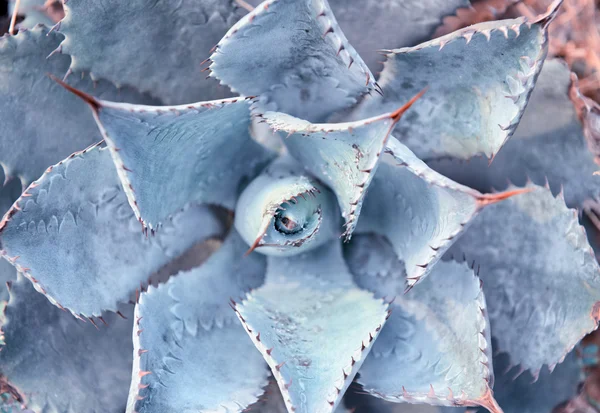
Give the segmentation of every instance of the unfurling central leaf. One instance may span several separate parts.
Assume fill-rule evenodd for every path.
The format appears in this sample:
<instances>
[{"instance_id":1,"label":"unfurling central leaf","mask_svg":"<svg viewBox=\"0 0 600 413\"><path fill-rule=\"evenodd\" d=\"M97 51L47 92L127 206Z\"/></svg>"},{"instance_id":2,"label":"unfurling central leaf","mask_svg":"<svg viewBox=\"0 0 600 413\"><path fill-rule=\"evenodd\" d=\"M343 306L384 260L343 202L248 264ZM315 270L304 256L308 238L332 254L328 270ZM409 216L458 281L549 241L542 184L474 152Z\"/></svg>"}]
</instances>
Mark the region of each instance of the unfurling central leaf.
<instances>
[{"instance_id":1,"label":"unfurling central leaf","mask_svg":"<svg viewBox=\"0 0 600 413\"><path fill-rule=\"evenodd\" d=\"M340 231L340 214L333 194L306 174L300 165L290 158L285 157L275 161L244 190L236 206L235 227L250 246L250 251L255 250L268 255L293 255L309 250L336 236Z\"/></svg>"}]
</instances>

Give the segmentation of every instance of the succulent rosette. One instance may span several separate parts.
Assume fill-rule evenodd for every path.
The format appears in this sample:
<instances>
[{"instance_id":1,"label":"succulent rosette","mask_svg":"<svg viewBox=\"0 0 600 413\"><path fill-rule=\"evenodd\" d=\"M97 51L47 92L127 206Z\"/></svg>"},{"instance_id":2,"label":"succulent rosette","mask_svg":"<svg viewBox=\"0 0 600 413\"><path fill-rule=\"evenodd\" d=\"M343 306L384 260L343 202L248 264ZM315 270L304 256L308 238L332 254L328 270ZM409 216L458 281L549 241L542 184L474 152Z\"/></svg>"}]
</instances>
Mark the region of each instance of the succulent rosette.
<instances>
[{"instance_id":1,"label":"succulent rosette","mask_svg":"<svg viewBox=\"0 0 600 413\"><path fill-rule=\"evenodd\" d=\"M578 94L576 80L558 60L546 61L548 28L561 2L533 21L522 18L477 24L423 43L445 16L469 5L467 1L351 2L319 0L266 0L247 13L231 0L164 1L64 0L65 17L51 30L42 24L0 39L0 160L6 181L0 192L2 276L10 286L5 307L0 372L1 410L12 412L267 412L326 413L345 409L344 396L353 382L369 397L369 411L387 411L395 403L484 408L492 412L546 412L576 392L570 387L579 371L571 351L586 334L596 329L600 318L600 269L578 218L578 210L593 212L597 198L593 141L596 106ZM533 385L507 380L502 372L494 385L494 363L540 380ZM375 77L375 49L384 47L385 65ZM513 181L501 193L492 190L509 177Z\"/></svg>"}]
</instances>

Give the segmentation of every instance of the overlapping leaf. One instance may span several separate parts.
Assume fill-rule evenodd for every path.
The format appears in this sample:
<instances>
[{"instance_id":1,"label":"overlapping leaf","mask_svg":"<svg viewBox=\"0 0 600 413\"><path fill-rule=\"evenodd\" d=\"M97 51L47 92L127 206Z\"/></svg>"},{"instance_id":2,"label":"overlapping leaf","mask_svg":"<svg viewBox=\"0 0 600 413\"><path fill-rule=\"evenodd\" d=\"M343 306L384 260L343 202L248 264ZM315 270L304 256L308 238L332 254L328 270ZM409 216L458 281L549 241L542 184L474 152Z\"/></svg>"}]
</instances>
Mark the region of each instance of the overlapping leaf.
<instances>
[{"instance_id":1,"label":"overlapping leaf","mask_svg":"<svg viewBox=\"0 0 600 413\"><path fill-rule=\"evenodd\" d=\"M160 98L165 104L179 104L223 98L226 93L226 88L219 88L217 82L205 80L200 70L201 62L210 55L210 50L238 19L242 12L238 11L235 0L184 0L176 3L166 0L149 1L145 0L74 0L65 3L66 15L57 29L66 36L58 50L73 56L70 70L89 73L94 78L105 78L119 85L131 85Z\"/></svg>"},{"instance_id":2,"label":"overlapping leaf","mask_svg":"<svg viewBox=\"0 0 600 413\"><path fill-rule=\"evenodd\" d=\"M369 1L327 0L341 28L350 42L368 66L374 73L380 69L381 56L377 51L381 49L413 46L418 43L429 39L437 26L442 22L442 18L455 13L458 9L470 7L469 0L437 0L417 1L413 0ZM260 5L260 0L251 0L247 2L255 6Z\"/></svg>"},{"instance_id":3,"label":"overlapping leaf","mask_svg":"<svg viewBox=\"0 0 600 413\"><path fill-rule=\"evenodd\" d=\"M132 326L132 308L121 308L129 317L126 321L115 314L105 314L106 325L101 325L97 328L90 323L85 324L51 304L44 296L38 293L24 277L20 276L9 291L11 298L5 311L6 321L2 328L6 344L0 353L0 373L2 377L3 391L8 388L10 395L0 406L3 411L20 412L22 406L26 408L25 412L64 413L123 413L126 404L128 384L131 378L132 348L131 332Z\"/></svg>"},{"instance_id":4,"label":"overlapping leaf","mask_svg":"<svg viewBox=\"0 0 600 413\"><path fill-rule=\"evenodd\" d=\"M69 66L69 56L55 55L47 58L63 39L62 35L52 32L42 25L31 30L22 31L13 36L7 34L0 39L0 93L0 162L3 166L7 176L19 176L25 186L41 175L46 168L58 162L74 152L81 150L100 141L101 137L85 104L48 78L47 73L63 76ZM106 81L92 82L89 77L74 76L68 80L76 87L100 97L115 100L123 99L132 102L152 102L148 97L142 96L128 88L118 89Z\"/></svg>"},{"instance_id":5,"label":"overlapping leaf","mask_svg":"<svg viewBox=\"0 0 600 413\"><path fill-rule=\"evenodd\" d=\"M395 112L356 122L335 124L314 124L282 113L268 112L260 116L269 124L272 129L279 132L290 154L308 170L332 188L336 195L345 221L345 230L343 235L349 240L358 220L366 192L377 169L378 163L392 129L406 111L422 95L422 91Z\"/></svg>"},{"instance_id":6,"label":"overlapping leaf","mask_svg":"<svg viewBox=\"0 0 600 413\"><path fill-rule=\"evenodd\" d=\"M391 154L398 165L392 165L382 162L371 184L357 229L358 233L375 233L388 237L398 257L405 265L407 286L411 287L428 274L433 265L452 244L481 208L488 204L496 202L519 193L510 191L498 194L482 194L477 191L454 182L430 169L407 148L395 139L390 139L386 150Z\"/></svg>"},{"instance_id":7,"label":"overlapping leaf","mask_svg":"<svg viewBox=\"0 0 600 413\"><path fill-rule=\"evenodd\" d=\"M545 370L536 379L527 372L515 379L516 371L512 369L507 355L499 355L494 358L494 368L496 372L496 377L494 387L494 393L504 413L534 413L549 412L558 413L555 408L573 397L577 394L581 375L580 367L574 351L566 357L564 362L557 366L553 373ZM443 413L466 413L461 409L447 409ZM486 413L485 409L479 409L477 413Z\"/></svg>"},{"instance_id":8,"label":"overlapping leaf","mask_svg":"<svg viewBox=\"0 0 600 413\"><path fill-rule=\"evenodd\" d=\"M189 206L177 212L156 237L147 237L143 234L122 190L108 150L96 147L74 155L55 166L30 186L7 214L0 225L0 239L3 255L31 280L39 291L47 295L53 303L66 308L75 314L98 316L104 310L116 310L117 303L127 299L153 273L196 243L221 233L222 227L207 207Z\"/></svg>"},{"instance_id":9,"label":"overlapping leaf","mask_svg":"<svg viewBox=\"0 0 600 413\"><path fill-rule=\"evenodd\" d=\"M266 269L265 258L257 254L244 256L247 246L236 232L232 231L222 247L201 266L170 278L168 282L156 288L150 287L147 293L142 294L136 309L136 327L134 333L135 358L132 384L129 399L128 412L150 413L211 412L231 413L242 411L262 394L267 383L268 369L260 355L254 348L229 305L230 297L240 297L246 290L259 287L263 282Z\"/></svg>"},{"instance_id":10,"label":"overlapping leaf","mask_svg":"<svg viewBox=\"0 0 600 413\"><path fill-rule=\"evenodd\" d=\"M218 79L234 91L246 95L262 95L263 102L269 110L276 110L314 122L324 121L332 113L355 104L362 95L376 88L373 75L345 37L325 0L266 0L233 26L219 43L210 58L210 76Z\"/></svg>"},{"instance_id":11,"label":"overlapping leaf","mask_svg":"<svg viewBox=\"0 0 600 413\"><path fill-rule=\"evenodd\" d=\"M301 165L289 157L281 157L272 163L256 178L248 186L242 194L236 206L235 227L251 249L269 255L293 255L317 247L330 240L338 237L340 232L340 224L339 211L334 196L328 189L305 173Z\"/></svg>"},{"instance_id":12,"label":"overlapping leaf","mask_svg":"<svg viewBox=\"0 0 600 413\"><path fill-rule=\"evenodd\" d=\"M491 366L491 346L485 300L478 277L474 275L473 270L465 265L452 262L439 262L426 280L405 295L401 293L405 275L391 245L376 235L357 236L346 250L346 257L357 284L363 288L374 291L381 297L395 297L392 315L384 327L369 356L360 370L359 382L367 392L390 401L455 406L472 405L482 405L495 412L499 411L492 395L493 372Z\"/></svg>"},{"instance_id":13,"label":"overlapping leaf","mask_svg":"<svg viewBox=\"0 0 600 413\"><path fill-rule=\"evenodd\" d=\"M496 350L509 353L512 364L532 371L536 377L544 364L554 368L584 335L597 328L600 317L600 269L577 218L577 212L566 207L561 197L554 198L549 189L530 185L533 191L490 207L482 213L449 252L458 257L464 255L481 267L481 276L490 310L489 315L492 326L492 333L497 340Z\"/></svg>"},{"instance_id":14,"label":"overlapping leaf","mask_svg":"<svg viewBox=\"0 0 600 413\"><path fill-rule=\"evenodd\" d=\"M14 201L18 198L22 191L21 183L16 178L8 182L4 185L0 187L0 214L3 215L9 210ZM17 275L16 269L5 260L0 260L0 301L8 301L8 291L5 287L6 282L15 280ZM0 168L0 182L4 182L4 174L2 168Z\"/></svg>"},{"instance_id":15,"label":"overlapping leaf","mask_svg":"<svg viewBox=\"0 0 600 413\"><path fill-rule=\"evenodd\" d=\"M136 216L143 223L144 228L157 229L166 218L190 202L199 202L219 205L233 210L238 195L243 188L273 157L272 153L253 140L250 135L250 104L247 98L233 98L220 101L200 102L189 105L175 106L149 106L122 104L95 99L63 84L67 88L87 101L95 115L99 127L111 153L124 190Z\"/></svg>"},{"instance_id":16,"label":"overlapping leaf","mask_svg":"<svg viewBox=\"0 0 600 413\"><path fill-rule=\"evenodd\" d=\"M236 303L235 310L251 338L271 368L284 398L289 413L322 413L334 411L352 379L363 362L388 315L386 304L356 287L343 260L339 241L335 241L320 248L288 258L268 257L267 279L264 285L250 294L240 303Z\"/></svg>"},{"instance_id":17,"label":"overlapping leaf","mask_svg":"<svg viewBox=\"0 0 600 413\"><path fill-rule=\"evenodd\" d=\"M395 135L424 160L446 155L465 160L477 154L493 157L514 131L520 119L547 52L547 26L554 16L559 0L548 13L531 24L523 18L477 24L411 48L388 50L387 61L379 80L384 94L365 99L354 116L362 118L391 110L424 87L429 86L429 92L416 104L406 122L396 126Z\"/></svg>"},{"instance_id":18,"label":"overlapping leaf","mask_svg":"<svg viewBox=\"0 0 600 413\"><path fill-rule=\"evenodd\" d=\"M517 185L524 185L529 178L538 185L543 185L547 179L553 192L557 193L562 185L566 202L569 207L598 211L600 177L593 173L600 168L596 162L596 157L598 152L594 138L600 129L592 123L598 119L598 111L592 106L586 108L586 102L581 100L568 68L560 60L552 60L545 63L527 109L515 134L497 155L491 165L484 159L476 158L464 163L446 160L433 163L432 167L455 180L482 190L498 189L505 188L509 180ZM570 94L582 109L583 125L570 98Z\"/></svg>"},{"instance_id":19,"label":"overlapping leaf","mask_svg":"<svg viewBox=\"0 0 600 413\"><path fill-rule=\"evenodd\" d=\"M285 402L275 381L270 381L268 386L264 394L259 401L247 409L247 413L287 413ZM351 413L352 411L347 409L341 404L335 409L335 413Z\"/></svg>"}]
</instances>

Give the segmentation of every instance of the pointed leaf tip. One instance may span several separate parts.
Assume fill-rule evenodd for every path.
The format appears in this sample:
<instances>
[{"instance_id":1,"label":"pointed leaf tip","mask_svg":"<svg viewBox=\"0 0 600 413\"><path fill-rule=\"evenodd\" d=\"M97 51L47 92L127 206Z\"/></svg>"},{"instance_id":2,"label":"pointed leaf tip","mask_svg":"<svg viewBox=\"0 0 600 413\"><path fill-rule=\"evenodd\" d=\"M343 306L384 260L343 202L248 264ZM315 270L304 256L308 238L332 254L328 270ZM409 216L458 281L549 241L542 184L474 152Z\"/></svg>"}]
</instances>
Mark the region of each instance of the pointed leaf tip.
<instances>
[{"instance_id":1,"label":"pointed leaf tip","mask_svg":"<svg viewBox=\"0 0 600 413\"><path fill-rule=\"evenodd\" d=\"M267 280L263 286L251 292L248 297L236 306L236 313L248 334L269 365L282 393L289 412L330 413L336 408L386 321L388 305L357 287L352 281L341 254L341 243L336 240L321 247L293 257L269 257L267 267Z\"/></svg>"},{"instance_id":2,"label":"pointed leaf tip","mask_svg":"<svg viewBox=\"0 0 600 413\"><path fill-rule=\"evenodd\" d=\"M427 86L421 90L421 91L411 98L408 102L398 109L390 114L391 119L396 123L400 120L404 113L418 100L426 93L430 86Z\"/></svg>"},{"instance_id":3,"label":"pointed leaf tip","mask_svg":"<svg viewBox=\"0 0 600 413\"><path fill-rule=\"evenodd\" d=\"M499 193L487 194L483 194L477 198L478 205L481 207L494 204L518 195L530 192L534 190L534 188L520 188L518 189L504 191Z\"/></svg>"},{"instance_id":4,"label":"pointed leaf tip","mask_svg":"<svg viewBox=\"0 0 600 413\"><path fill-rule=\"evenodd\" d=\"M539 371L545 364L550 366L560 362L583 336L597 328L598 320L594 318L600 298L600 268L578 219L577 211L567 208L562 198L554 196L548 188L528 184L532 191L485 208L449 252L454 257L465 257L469 261L473 260L480 264L480 276L489 306L489 315L497 351L506 352L510 355L512 365L520 365L523 370Z\"/></svg>"},{"instance_id":5,"label":"pointed leaf tip","mask_svg":"<svg viewBox=\"0 0 600 413\"><path fill-rule=\"evenodd\" d=\"M48 77L57 83L61 86L68 91L72 93L80 98L90 106L94 112L98 112L101 106L98 100L92 96L68 84L62 80L50 73L46 73Z\"/></svg>"},{"instance_id":6,"label":"pointed leaf tip","mask_svg":"<svg viewBox=\"0 0 600 413\"><path fill-rule=\"evenodd\" d=\"M554 0L548 7L546 12L536 18L534 22L536 24L541 24L544 29L546 29L554 19L558 13L559 10L564 0Z\"/></svg>"}]
</instances>

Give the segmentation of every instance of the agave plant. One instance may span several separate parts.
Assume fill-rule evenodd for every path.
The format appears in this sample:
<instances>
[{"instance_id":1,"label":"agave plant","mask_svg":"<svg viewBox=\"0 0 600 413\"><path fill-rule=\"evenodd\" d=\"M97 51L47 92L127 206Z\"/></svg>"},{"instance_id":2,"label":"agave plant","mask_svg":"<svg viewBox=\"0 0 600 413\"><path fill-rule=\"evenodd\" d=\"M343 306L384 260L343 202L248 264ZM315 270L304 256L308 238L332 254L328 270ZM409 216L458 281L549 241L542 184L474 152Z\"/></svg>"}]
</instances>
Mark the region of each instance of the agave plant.
<instances>
[{"instance_id":1,"label":"agave plant","mask_svg":"<svg viewBox=\"0 0 600 413\"><path fill-rule=\"evenodd\" d=\"M319 0L267 0L246 14L233 0L162 1L64 0L65 17L51 29L42 24L0 38L0 161L6 179L0 193L0 208L6 212L0 224L1 277L10 285L2 328L4 346L0 355L0 410L6 412L274 412L321 413L345 410L344 397L353 382L367 395L365 411L408 411L405 403L452 407L482 407L492 412L543 412L575 395L580 370L571 351L600 321L600 269L577 214L596 200L593 136L596 106L578 94L576 80L559 60L546 61L548 28L561 1L533 21L522 18L477 24L414 46L432 33L443 17L469 5L467 0L365 3ZM524 175L524 170L539 172L532 181L515 181L502 192L490 191L501 176ZM485 159L487 169L464 175L455 164L476 157ZM378 79L373 74L376 47L402 47L383 51L387 60ZM500 366L528 380L494 379L494 367ZM454 181L431 168L421 158L442 170L445 161ZM201 64L208 77L198 80ZM35 24L33 13L22 25Z\"/></svg>"}]
</instances>

